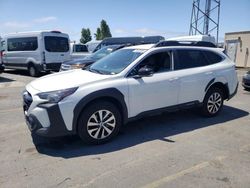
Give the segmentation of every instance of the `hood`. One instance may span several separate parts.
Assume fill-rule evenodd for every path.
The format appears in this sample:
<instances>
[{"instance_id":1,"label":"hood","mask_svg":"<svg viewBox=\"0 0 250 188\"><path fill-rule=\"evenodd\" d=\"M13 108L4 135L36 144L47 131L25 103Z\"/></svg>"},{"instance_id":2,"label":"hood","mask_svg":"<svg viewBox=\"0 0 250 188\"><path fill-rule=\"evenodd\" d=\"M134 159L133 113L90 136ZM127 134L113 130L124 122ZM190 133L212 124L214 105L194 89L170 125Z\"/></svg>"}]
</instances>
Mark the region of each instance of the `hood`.
<instances>
[{"instance_id":1,"label":"hood","mask_svg":"<svg viewBox=\"0 0 250 188\"><path fill-rule=\"evenodd\" d=\"M91 64L95 62L96 61L92 58L84 58L82 59L76 59L69 61L64 62L63 64L71 65L80 64Z\"/></svg>"},{"instance_id":2,"label":"hood","mask_svg":"<svg viewBox=\"0 0 250 188\"><path fill-rule=\"evenodd\" d=\"M27 88L31 87L41 92L45 92L58 90L70 88L92 83L111 77L111 75L104 75L91 72L83 70L70 70L72 71L68 71L56 73L46 76L37 79L31 82L27 87Z\"/></svg>"}]
</instances>

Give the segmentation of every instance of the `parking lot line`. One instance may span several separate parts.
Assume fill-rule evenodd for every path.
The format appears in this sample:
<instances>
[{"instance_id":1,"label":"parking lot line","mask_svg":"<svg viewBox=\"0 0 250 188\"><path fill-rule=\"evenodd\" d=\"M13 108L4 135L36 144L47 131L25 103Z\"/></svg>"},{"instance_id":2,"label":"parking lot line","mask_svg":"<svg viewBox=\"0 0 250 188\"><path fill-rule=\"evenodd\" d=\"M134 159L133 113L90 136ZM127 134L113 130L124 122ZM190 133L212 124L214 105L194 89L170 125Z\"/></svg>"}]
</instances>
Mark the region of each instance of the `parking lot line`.
<instances>
[{"instance_id":1,"label":"parking lot line","mask_svg":"<svg viewBox=\"0 0 250 188\"><path fill-rule=\"evenodd\" d=\"M164 177L158 180L152 182L142 187L143 188L156 188L164 184L179 178L187 174L189 174L196 171L204 168L209 166L211 162L212 161L207 161L200 163L189 168L176 173L169 176ZM214 159L217 161L221 161L225 159L227 157L223 156L219 156Z\"/></svg>"},{"instance_id":2,"label":"parking lot line","mask_svg":"<svg viewBox=\"0 0 250 188\"><path fill-rule=\"evenodd\" d=\"M14 109L1 110L0 109L0 113L3 113L17 111L22 110L22 108L12 108Z\"/></svg>"}]
</instances>

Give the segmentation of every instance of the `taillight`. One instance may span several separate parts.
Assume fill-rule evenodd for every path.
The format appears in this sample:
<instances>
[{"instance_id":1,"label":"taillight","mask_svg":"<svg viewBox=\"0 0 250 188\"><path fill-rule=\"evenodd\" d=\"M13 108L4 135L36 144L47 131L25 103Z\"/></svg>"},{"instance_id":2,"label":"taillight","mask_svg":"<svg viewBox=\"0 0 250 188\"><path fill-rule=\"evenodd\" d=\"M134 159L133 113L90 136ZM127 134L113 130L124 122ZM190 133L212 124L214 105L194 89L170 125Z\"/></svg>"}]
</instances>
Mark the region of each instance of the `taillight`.
<instances>
[{"instance_id":1,"label":"taillight","mask_svg":"<svg viewBox=\"0 0 250 188\"><path fill-rule=\"evenodd\" d=\"M0 58L4 57L3 56L3 51L1 51L0 54Z\"/></svg>"}]
</instances>

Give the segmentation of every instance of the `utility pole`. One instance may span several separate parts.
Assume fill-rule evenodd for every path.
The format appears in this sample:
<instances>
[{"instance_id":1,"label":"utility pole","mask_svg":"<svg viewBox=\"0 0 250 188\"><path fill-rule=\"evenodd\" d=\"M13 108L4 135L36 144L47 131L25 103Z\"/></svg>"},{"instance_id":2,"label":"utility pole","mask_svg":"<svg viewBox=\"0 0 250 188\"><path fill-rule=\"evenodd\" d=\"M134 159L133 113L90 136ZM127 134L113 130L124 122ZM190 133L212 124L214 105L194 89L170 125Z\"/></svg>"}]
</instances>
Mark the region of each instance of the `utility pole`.
<instances>
[{"instance_id":1,"label":"utility pole","mask_svg":"<svg viewBox=\"0 0 250 188\"><path fill-rule=\"evenodd\" d=\"M195 35L199 34L204 35L214 35L216 39L217 43L218 43L219 30L220 10L220 0L193 0L193 3L191 17L189 35Z\"/></svg>"}]
</instances>

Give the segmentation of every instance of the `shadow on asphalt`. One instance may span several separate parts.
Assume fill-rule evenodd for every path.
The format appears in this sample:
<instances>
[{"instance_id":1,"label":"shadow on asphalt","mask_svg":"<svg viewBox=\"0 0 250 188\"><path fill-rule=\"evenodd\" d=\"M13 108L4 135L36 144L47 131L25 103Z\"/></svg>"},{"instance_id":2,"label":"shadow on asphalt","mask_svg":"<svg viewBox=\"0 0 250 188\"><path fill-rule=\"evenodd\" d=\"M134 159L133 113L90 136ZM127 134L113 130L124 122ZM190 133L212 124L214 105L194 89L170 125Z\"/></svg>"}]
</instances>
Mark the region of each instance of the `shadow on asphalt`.
<instances>
[{"instance_id":1,"label":"shadow on asphalt","mask_svg":"<svg viewBox=\"0 0 250 188\"><path fill-rule=\"evenodd\" d=\"M224 123L233 120L249 115L249 113L245 111L236 108L225 106L221 113L217 116L212 118L206 118L201 116L194 110L188 110L180 111L172 113L165 113L158 116L150 117L135 121L125 126L121 132L116 138L109 142L105 144L101 145L86 145L76 136L63 137L55 139L47 139L39 137L32 135L33 141L39 153L55 157L70 158L90 155L107 153L116 151L132 147L136 145L155 140L161 140L169 144L173 144L176 142L169 137L194 130L210 126L219 126L220 123Z\"/></svg>"},{"instance_id":2,"label":"shadow on asphalt","mask_svg":"<svg viewBox=\"0 0 250 188\"><path fill-rule=\"evenodd\" d=\"M3 77L0 75L0 83L6 83L15 81L15 80Z\"/></svg>"},{"instance_id":3,"label":"shadow on asphalt","mask_svg":"<svg viewBox=\"0 0 250 188\"><path fill-rule=\"evenodd\" d=\"M25 70L19 70L5 69L4 72L5 73L19 75L24 76L31 77L29 74L29 72ZM49 74L47 73L42 73L38 76L40 77Z\"/></svg>"}]
</instances>

